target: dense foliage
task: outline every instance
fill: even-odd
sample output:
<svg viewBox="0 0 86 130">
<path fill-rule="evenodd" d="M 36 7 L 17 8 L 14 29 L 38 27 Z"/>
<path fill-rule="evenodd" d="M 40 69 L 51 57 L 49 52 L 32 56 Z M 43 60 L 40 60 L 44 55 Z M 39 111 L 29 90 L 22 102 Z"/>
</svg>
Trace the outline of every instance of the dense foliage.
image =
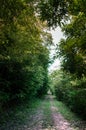
<svg viewBox="0 0 86 130">
<path fill-rule="evenodd" d="M 19 100 L 29 99 L 35 96 L 41 96 L 47 92 L 48 84 L 48 71 L 47 71 L 49 60 L 49 47 L 51 43 L 52 45 L 52 40 L 51 35 L 44 31 L 44 28 L 46 28 L 46 25 L 41 22 L 37 16 L 35 10 L 33 1 L 28 1 L 18 0 L 0 0 L 0 6 L 1 4 L 0 13 L 0 104 L 1 106 L 9 101 L 14 100 L 18 101 Z M 46 39 L 43 38 L 47 37 L 46 38 Z"/>
<path fill-rule="evenodd" d="M 86 78 L 84 77 L 80 79 L 77 79 L 76 76 L 73 75 L 73 76 L 68 73 L 64 72 L 60 70 L 57 70 L 53 72 L 50 77 L 52 82 L 51 89 L 51 91 L 55 94 L 57 99 L 60 101 L 64 102 L 71 110 L 75 112 L 80 116 L 81 116 L 86 119 Z"/>
<path fill-rule="evenodd" d="M 86 29 L 85 25 L 86 21 L 86 18 L 84 14 L 80 13 L 77 17 L 74 17 L 70 24 L 66 25 L 63 29 L 63 31 L 64 31 L 67 38 L 66 39 L 62 39 L 58 46 L 59 53 L 58 51 L 59 56 L 63 58 L 62 65 L 63 69 L 67 70 L 65 71 L 70 71 L 70 73 L 74 73 L 75 74 L 76 72 L 77 77 L 79 77 L 86 76 Z"/>
</svg>

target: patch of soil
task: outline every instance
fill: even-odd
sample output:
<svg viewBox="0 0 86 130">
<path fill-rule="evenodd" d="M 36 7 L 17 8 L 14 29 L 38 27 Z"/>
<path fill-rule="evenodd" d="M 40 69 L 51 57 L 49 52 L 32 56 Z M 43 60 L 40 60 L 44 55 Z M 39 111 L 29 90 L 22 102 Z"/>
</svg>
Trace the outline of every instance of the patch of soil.
<svg viewBox="0 0 86 130">
<path fill-rule="evenodd" d="M 66 120 L 64 119 L 62 115 L 58 112 L 55 111 L 56 108 L 51 107 L 52 115 L 52 117 L 54 121 L 54 126 L 56 129 L 57 130 L 74 130 L 74 128 L 70 127 L 70 123 Z"/>
<path fill-rule="evenodd" d="M 34 114 L 36 115 L 34 115 L 30 118 L 29 119 L 26 125 L 26 128 L 22 130 L 41 130 L 42 129 L 42 125 L 43 119 L 42 121 L 43 113 L 42 109 L 40 110 L 36 110 L 38 111 Z"/>
</svg>

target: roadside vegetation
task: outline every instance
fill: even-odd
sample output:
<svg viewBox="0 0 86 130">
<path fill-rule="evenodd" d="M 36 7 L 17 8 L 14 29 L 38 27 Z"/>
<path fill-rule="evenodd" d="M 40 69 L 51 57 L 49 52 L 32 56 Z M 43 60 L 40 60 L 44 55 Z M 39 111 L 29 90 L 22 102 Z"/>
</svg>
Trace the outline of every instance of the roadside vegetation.
<svg viewBox="0 0 86 130">
<path fill-rule="evenodd" d="M 73 76 L 67 73 L 60 70 L 58 70 L 54 71 L 51 75 L 51 79 L 52 81 L 51 90 L 54 95 L 55 94 L 58 101 L 61 101 L 67 105 L 70 109 L 70 110 L 74 112 L 80 116 L 84 119 L 86 119 L 86 90 L 85 88 L 86 78 L 84 77 L 80 79 L 76 78 L 76 76 Z"/>
<path fill-rule="evenodd" d="M 42 104 L 42 100 L 38 99 L 33 99 L 33 100 L 29 102 L 27 101 L 28 102 L 24 102 L 21 104 L 17 104 L 16 107 L 12 107 L 8 108 L 5 110 L 1 111 L 0 116 L 0 129 L 3 130 L 10 130 L 15 129 L 13 130 L 21 129 L 19 130 L 24 129 L 25 129 L 27 125 L 28 121 L 29 122 L 29 126 L 33 121 L 30 119 L 33 118 L 35 119 L 34 115 L 35 116 L 38 114 L 36 113 Z"/>
</svg>

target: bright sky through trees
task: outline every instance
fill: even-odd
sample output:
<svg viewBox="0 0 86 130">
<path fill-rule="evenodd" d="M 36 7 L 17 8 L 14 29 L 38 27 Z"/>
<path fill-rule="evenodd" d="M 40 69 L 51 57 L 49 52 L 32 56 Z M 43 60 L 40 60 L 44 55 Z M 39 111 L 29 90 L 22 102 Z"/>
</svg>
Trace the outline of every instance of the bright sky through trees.
<svg viewBox="0 0 86 130">
<path fill-rule="evenodd" d="M 55 49 L 57 43 L 58 44 L 60 40 L 60 39 L 64 37 L 60 27 L 58 27 L 54 30 L 51 30 L 51 32 L 53 40 L 55 46 L 53 47 L 52 47 L 51 51 L 51 55 L 52 57 L 55 53 Z M 57 58 L 54 62 L 54 63 L 50 65 L 49 70 L 50 73 L 52 71 L 59 68 L 60 66 L 60 60 Z"/>
</svg>

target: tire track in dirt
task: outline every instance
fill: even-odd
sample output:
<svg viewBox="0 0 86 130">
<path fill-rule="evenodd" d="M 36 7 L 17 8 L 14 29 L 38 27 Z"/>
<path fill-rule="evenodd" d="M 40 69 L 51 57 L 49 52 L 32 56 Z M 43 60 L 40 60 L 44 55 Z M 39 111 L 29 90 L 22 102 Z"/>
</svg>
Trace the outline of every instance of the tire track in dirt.
<svg viewBox="0 0 86 130">
<path fill-rule="evenodd" d="M 64 118 L 59 112 L 58 108 L 54 105 L 54 100 L 52 96 L 50 94 L 51 108 L 51 109 L 53 121 L 54 125 L 53 123 L 55 130 L 80 130 L 72 127 L 71 128 L 71 124 L 65 119 Z"/>
<path fill-rule="evenodd" d="M 55 108 L 56 110 L 56 108 L 52 106 L 51 108 L 53 121 L 54 121 L 54 126 L 56 130 L 73 130 L 75 129 L 70 127 L 70 123 L 66 120 L 64 119 L 62 115 L 58 112 L 56 112 Z"/>
</svg>

